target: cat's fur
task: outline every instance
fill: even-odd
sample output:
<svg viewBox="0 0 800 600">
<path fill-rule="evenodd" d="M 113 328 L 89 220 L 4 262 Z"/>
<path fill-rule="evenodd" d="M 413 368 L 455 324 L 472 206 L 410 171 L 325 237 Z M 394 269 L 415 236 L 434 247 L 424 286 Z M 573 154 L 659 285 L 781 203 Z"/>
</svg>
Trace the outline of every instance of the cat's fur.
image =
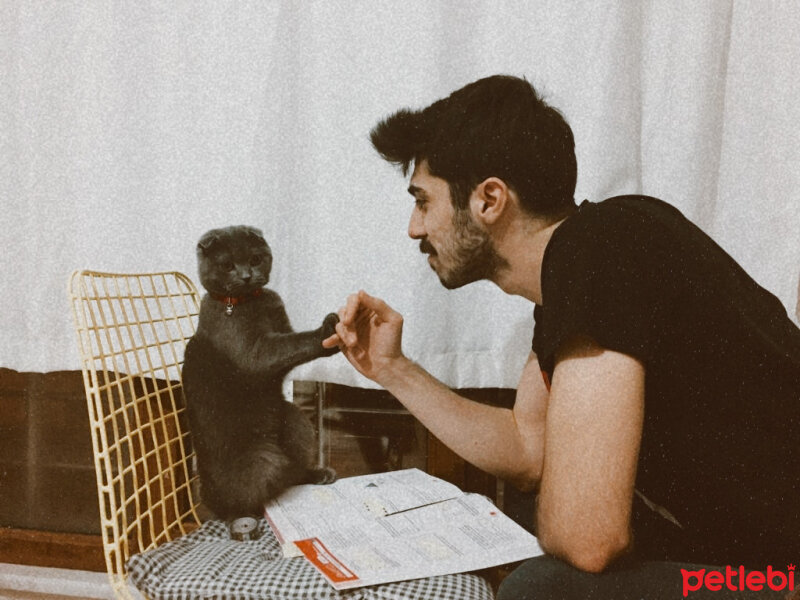
<svg viewBox="0 0 800 600">
<path fill-rule="evenodd" d="M 183 379 L 191 437 L 197 455 L 201 495 L 204 504 L 219 518 L 228 520 L 246 516 L 262 516 L 265 503 L 289 486 L 302 483 L 328 483 L 336 478 L 333 469 L 315 468 L 313 426 L 297 407 L 283 399 L 282 385 L 285 375 L 295 366 L 337 351 L 324 349 L 320 342 L 333 333 L 338 317 L 332 313 L 326 316 L 321 327 L 312 331 L 294 332 L 278 293 L 266 288 L 272 264 L 271 251 L 259 230 L 244 225 L 208 231 L 196 246 L 200 280 L 207 293 L 202 300 L 197 331 L 186 346 Z M 225 297 L 236 298 L 232 307 Z"/>
</svg>

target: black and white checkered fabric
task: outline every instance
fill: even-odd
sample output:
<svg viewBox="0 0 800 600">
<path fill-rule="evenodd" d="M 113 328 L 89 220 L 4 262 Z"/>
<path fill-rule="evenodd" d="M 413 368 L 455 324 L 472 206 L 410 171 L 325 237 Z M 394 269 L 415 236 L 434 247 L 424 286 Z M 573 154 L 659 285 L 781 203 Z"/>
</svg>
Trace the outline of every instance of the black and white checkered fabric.
<svg viewBox="0 0 800 600">
<path fill-rule="evenodd" d="M 127 564 L 130 581 L 143 593 L 154 600 L 190 600 L 211 598 L 227 600 L 492 600 L 493 594 L 487 580 L 473 574 L 455 574 L 340 591 L 334 590 L 312 565 L 302 558 L 285 558 L 265 519 L 259 521 L 259 539 L 250 541 L 236 541 L 231 539 L 227 524 L 217 521 L 207 521 L 196 531 L 142 554 L 132 556 Z"/>
</svg>

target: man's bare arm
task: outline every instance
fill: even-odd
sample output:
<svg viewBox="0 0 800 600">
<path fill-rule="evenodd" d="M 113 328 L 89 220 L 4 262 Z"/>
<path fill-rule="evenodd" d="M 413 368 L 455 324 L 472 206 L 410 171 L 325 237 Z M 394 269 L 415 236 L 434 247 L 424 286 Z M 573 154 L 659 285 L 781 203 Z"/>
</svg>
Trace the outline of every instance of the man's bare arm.
<svg viewBox="0 0 800 600">
<path fill-rule="evenodd" d="M 603 349 L 590 339 L 575 339 L 559 353 L 554 373 L 546 422 L 547 433 L 544 464 L 537 511 L 537 535 L 545 550 L 586 571 L 601 572 L 631 545 L 630 520 L 644 409 L 644 366 L 633 357 Z"/>
<path fill-rule="evenodd" d="M 405 356 L 401 352 L 402 317 L 382 301 L 360 292 L 348 298 L 347 305 L 340 310 L 336 334 L 324 342 L 325 346 L 339 345 L 345 355 L 357 370 L 389 391 L 441 441 L 464 459 L 486 471 L 511 482 L 523 489 L 530 489 L 537 484 L 541 475 L 547 393 L 540 374 L 535 356 L 531 355 L 522 375 L 514 408 L 507 409 L 485 405 L 461 397 Z"/>
</svg>

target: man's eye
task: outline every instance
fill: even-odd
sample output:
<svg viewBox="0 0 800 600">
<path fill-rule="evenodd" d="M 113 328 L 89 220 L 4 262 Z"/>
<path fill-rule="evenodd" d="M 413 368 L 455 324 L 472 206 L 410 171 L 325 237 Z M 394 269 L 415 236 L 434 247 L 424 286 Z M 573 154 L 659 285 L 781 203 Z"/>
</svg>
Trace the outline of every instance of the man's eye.
<svg viewBox="0 0 800 600">
<path fill-rule="evenodd" d="M 427 202 L 426 200 L 421 198 L 417 198 L 415 201 L 415 205 L 417 209 L 422 210 L 426 209 Z"/>
</svg>

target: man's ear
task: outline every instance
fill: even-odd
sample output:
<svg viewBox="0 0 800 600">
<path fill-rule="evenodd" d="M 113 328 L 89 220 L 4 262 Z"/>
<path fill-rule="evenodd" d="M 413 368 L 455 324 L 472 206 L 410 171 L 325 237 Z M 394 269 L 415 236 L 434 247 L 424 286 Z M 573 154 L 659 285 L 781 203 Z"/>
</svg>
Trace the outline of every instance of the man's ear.
<svg viewBox="0 0 800 600">
<path fill-rule="evenodd" d="M 504 181 L 496 177 L 490 177 L 481 182 L 474 190 L 470 198 L 470 208 L 473 214 L 473 217 L 486 225 L 492 225 L 502 216 L 507 209 L 510 201 L 510 189 Z"/>
</svg>

